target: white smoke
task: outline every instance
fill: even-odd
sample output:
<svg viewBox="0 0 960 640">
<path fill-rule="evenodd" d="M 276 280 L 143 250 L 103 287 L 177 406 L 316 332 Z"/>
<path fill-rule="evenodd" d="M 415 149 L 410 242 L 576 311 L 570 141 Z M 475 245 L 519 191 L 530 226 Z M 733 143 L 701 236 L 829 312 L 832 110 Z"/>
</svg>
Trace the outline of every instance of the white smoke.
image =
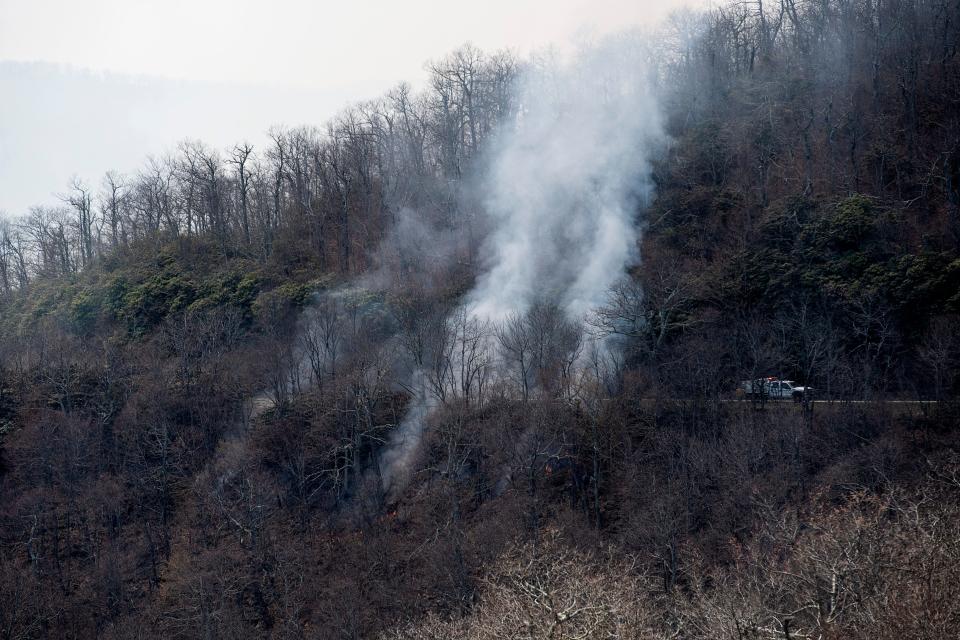
<svg viewBox="0 0 960 640">
<path fill-rule="evenodd" d="M 554 300 L 573 318 L 580 318 L 602 303 L 611 285 L 624 274 L 625 268 L 637 260 L 637 213 L 651 195 L 649 160 L 662 135 L 661 116 L 652 89 L 646 49 L 638 35 L 620 35 L 582 52 L 567 64 L 552 60 L 530 67 L 518 87 L 519 112 L 515 122 L 506 125 L 492 146 L 483 186 L 493 230 L 486 243 L 490 265 L 466 301 L 473 314 L 484 319 L 501 320 L 511 313 L 525 312 L 536 299 Z"/>
<path fill-rule="evenodd" d="M 476 185 L 489 219 L 485 270 L 463 303 L 468 317 L 479 323 L 498 323 L 529 310 L 538 300 L 556 304 L 576 323 L 604 303 L 612 285 L 624 276 L 627 268 L 638 260 L 639 215 L 653 193 L 649 161 L 662 141 L 662 117 L 654 93 L 644 40 L 636 35 L 620 35 L 581 52 L 568 64 L 551 59 L 530 66 L 517 85 L 517 118 L 505 124 L 489 146 L 484 170 Z M 380 458 L 383 488 L 394 496 L 404 488 L 418 456 L 426 422 L 437 405 L 426 389 L 422 370 L 415 373 L 410 406 Z M 484 345 L 489 352 L 497 351 L 492 332 Z"/>
<path fill-rule="evenodd" d="M 459 310 L 458 349 L 451 349 L 451 372 L 469 370 L 464 356 L 472 349 L 489 352 L 470 362 L 492 363 L 496 345 L 488 326 L 529 310 L 537 300 L 559 305 L 576 322 L 603 303 L 611 287 L 637 259 L 638 215 L 652 194 L 649 161 L 662 139 L 661 115 L 654 95 L 644 40 L 623 34 L 583 51 L 567 64 L 551 59 L 529 66 L 517 86 L 518 115 L 495 136 L 481 165 L 486 168 L 471 187 L 481 193 L 490 232 L 484 244 L 486 267 Z M 363 279 L 363 287 L 347 286 L 318 294 L 300 323 L 297 348 L 293 354 L 295 377 L 317 383 L 337 370 L 340 358 L 356 350 L 375 333 L 383 338 L 389 331 L 372 331 L 385 319 L 379 306 L 361 302 L 367 289 L 413 288 L 434 291 L 450 284 L 451 263 L 469 254 L 464 238 L 422 218 L 417 211 L 399 208 L 396 225 L 376 258 L 376 268 Z M 427 421 L 440 402 L 423 369 L 414 369 L 409 381 L 410 404 L 379 456 L 380 485 L 392 499 L 405 489 L 418 458 Z M 251 400 L 251 413 L 273 406 L 266 391 Z M 277 389 L 291 394 L 299 384 L 283 382 Z M 454 373 L 448 384 L 464 386 Z"/>
<path fill-rule="evenodd" d="M 392 497 L 407 484 L 412 469 L 420 451 L 420 446 L 427 419 L 437 404 L 435 398 L 428 393 L 425 375 L 422 371 L 415 371 L 410 389 L 411 398 L 403 419 L 391 433 L 389 442 L 381 454 L 379 462 L 381 483 L 384 493 Z"/>
</svg>

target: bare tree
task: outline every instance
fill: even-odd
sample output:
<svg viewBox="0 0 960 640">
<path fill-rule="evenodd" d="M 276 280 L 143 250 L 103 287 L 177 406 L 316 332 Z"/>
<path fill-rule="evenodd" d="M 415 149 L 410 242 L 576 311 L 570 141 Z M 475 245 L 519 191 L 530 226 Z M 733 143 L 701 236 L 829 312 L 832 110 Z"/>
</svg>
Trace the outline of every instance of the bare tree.
<svg viewBox="0 0 960 640">
<path fill-rule="evenodd" d="M 235 166 L 240 202 L 241 221 L 245 245 L 249 246 L 251 242 L 249 207 L 250 173 L 247 165 L 254 148 L 246 143 L 234 147 L 229 162 Z"/>
<path fill-rule="evenodd" d="M 100 198 L 101 216 L 106 220 L 110 230 L 110 236 L 111 246 L 115 249 L 126 243 L 127 239 L 123 227 L 123 219 L 127 196 L 125 180 L 121 175 L 114 171 L 108 171 L 104 177 Z"/>
<path fill-rule="evenodd" d="M 960 340 L 957 335 L 957 318 L 945 317 L 935 318 L 918 350 L 920 361 L 929 368 L 933 383 L 933 399 L 939 401 L 944 400 L 946 392 L 950 392 L 956 377 L 956 367 L 957 359 L 960 354 Z"/>
<path fill-rule="evenodd" d="M 91 203 L 91 194 L 89 189 L 80 179 L 75 177 L 72 182 L 71 187 L 72 191 L 67 194 L 63 194 L 59 196 L 61 200 L 73 208 L 77 216 L 76 226 L 78 231 L 79 245 L 80 268 L 85 267 L 93 261 L 93 243 L 92 232 L 94 221 L 94 216 Z"/>
<path fill-rule="evenodd" d="M 346 333 L 345 319 L 339 301 L 333 296 L 322 296 L 311 308 L 303 321 L 302 340 L 308 357 L 315 381 L 322 386 L 324 379 L 328 377 L 335 380 L 337 376 L 337 361 Z"/>
<path fill-rule="evenodd" d="M 524 314 L 514 313 L 496 327 L 495 332 L 509 374 L 521 392 L 524 402 L 529 399 L 532 373 L 534 364 L 534 343 Z"/>
</svg>

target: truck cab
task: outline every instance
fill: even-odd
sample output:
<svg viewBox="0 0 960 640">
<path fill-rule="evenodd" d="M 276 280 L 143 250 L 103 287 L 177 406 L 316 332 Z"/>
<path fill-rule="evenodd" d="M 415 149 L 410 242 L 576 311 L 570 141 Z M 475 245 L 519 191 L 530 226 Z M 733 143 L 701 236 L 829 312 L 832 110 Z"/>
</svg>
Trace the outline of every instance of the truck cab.
<svg viewBox="0 0 960 640">
<path fill-rule="evenodd" d="M 800 402 L 810 397 L 813 391 L 811 387 L 798 386 L 789 380 L 782 380 L 772 377 L 743 381 L 741 387 L 745 394 L 751 398 L 756 397 L 775 399 L 791 399 L 796 402 Z"/>
</svg>

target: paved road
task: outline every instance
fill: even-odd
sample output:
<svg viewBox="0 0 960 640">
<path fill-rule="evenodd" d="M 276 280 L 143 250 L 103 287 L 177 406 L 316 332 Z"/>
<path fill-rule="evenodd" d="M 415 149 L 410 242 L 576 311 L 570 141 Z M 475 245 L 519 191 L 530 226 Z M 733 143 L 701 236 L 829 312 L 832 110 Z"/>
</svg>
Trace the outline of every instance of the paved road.
<svg viewBox="0 0 960 640">
<path fill-rule="evenodd" d="M 856 404 L 896 404 L 919 405 L 934 405 L 939 403 L 935 400 L 835 400 L 817 399 L 812 401 L 813 404 L 826 404 L 833 405 Z M 791 399 L 767 399 L 766 403 L 779 404 L 803 404 L 795 402 Z M 722 402 L 746 403 L 754 402 L 745 398 L 741 399 L 723 399 Z"/>
</svg>

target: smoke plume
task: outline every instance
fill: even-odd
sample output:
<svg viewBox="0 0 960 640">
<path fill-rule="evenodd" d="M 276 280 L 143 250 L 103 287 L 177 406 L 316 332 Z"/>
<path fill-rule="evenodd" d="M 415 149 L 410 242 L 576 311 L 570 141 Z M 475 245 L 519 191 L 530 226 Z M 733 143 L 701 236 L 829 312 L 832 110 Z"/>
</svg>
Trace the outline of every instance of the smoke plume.
<svg viewBox="0 0 960 640">
<path fill-rule="evenodd" d="M 567 63 L 551 60 L 531 65 L 518 86 L 517 119 L 505 126 L 491 148 L 483 184 L 492 230 L 486 243 L 488 266 L 467 301 L 472 313 L 481 318 L 499 320 L 511 313 L 526 311 L 536 299 L 547 299 L 560 305 L 571 318 L 580 318 L 603 302 L 610 287 L 637 258 L 637 212 L 651 197 L 649 162 L 652 148 L 662 136 L 661 119 L 653 93 L 643 41 L 635 35 L 621 35 L 584 51 Z"/>
<path fill-rule="evenodd" d="M 390 439 L 380 457 L 380 469 L 382 486 L 385 493 L 392 495 L 405 486 L 419 451 L 427 419 L 436 405 L 436 400 L 428 393 L 425 377 L 422 371 L 415 371 L 412 378 L 410 403 L 401 422 L 391 434 Z"/>
<path fill-rule="evenodd" d="M 624 275 L 627 267 L 638 260 L 638 214 L 651 197 L 650 157 L 664 134 L 642 38 L 623 34 L 584 51 L 566 64 L 550 58 L 529 66 L 517 85 L 517 116 L 503 126 L 489 147 L 476 183 L 488 221 L 489 234 L 484 244 L 485 268 L 464 302 L 468 315 L 477 321 L 499 323 L 514 314 L 526 313 L 538 300 L 559 306 L 573 322 L 578 322 L 603 303 L 612 285 Z M 436 406 L 423 384 L 423 372 L 416 372 L 409 409 L 380 459 L 385 490 L 392 493 L 402 490 L 420 448 L 426 421 Z M 491 339 L 485 349 L 496 350 Z"/>
</svg>

